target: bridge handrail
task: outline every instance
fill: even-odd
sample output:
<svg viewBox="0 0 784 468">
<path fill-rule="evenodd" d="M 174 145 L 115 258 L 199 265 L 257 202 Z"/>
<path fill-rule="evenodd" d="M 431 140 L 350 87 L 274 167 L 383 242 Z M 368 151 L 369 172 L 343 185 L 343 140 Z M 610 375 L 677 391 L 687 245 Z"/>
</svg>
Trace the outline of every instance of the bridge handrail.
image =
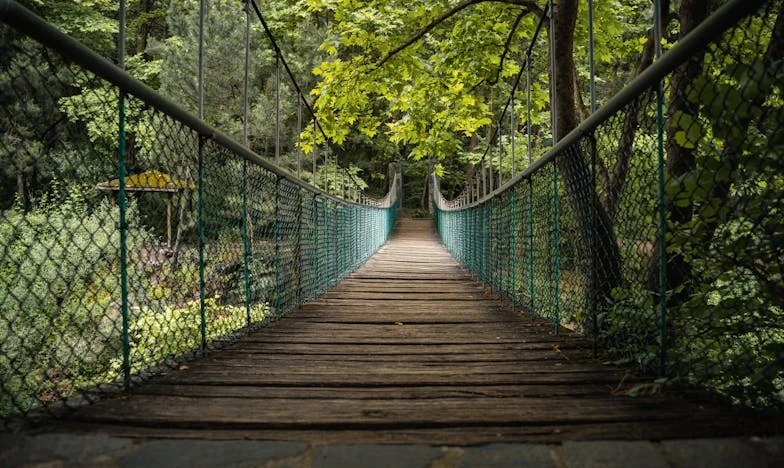
<svg viewBox="0 0 784 468">
<path fill-rule="evenodd" d="M 446 247 L 496 293 L 509 299 L 514 307 L 552 320 L 556 334 L 561 326 L 589 335 L 611 360 L 633 363 L 662 377 L 661 382 L 638 391 L 656 391 L 667 382 L 696 385 L 738 405 L 767 410 L 784 408 L 783 322 L 782 243 L 784 201 L 781 84 L 784 73 L 784 7 L 781 2 L 735 0 L 719 8 L 612 99 L 520 173 L 473 202 L 467 192 L 450 201 L 440 192 L 438 176 L 430 175 L 432 201 L 439 233 Z"/>
<path fill-rule="evenodd" d="M 21 172 L 25 186 L 14 203 L 0 202 L 0 426 L 82 405 L 169 369 L 280 317 L 304 303 L 317 298 L 359 266 L 387 240 L 400 206 L 400 169 L 394 171 L 388 194 L 378 201 L 361 194 L 359 202 L 341 198 L 305 182 L 248 149 L 11 0 L 0 0 L 0 20 L 8 61 L 0 69 L 0 154 L 21 167 L 26 160 L 48 172 Z"/>
</svg>

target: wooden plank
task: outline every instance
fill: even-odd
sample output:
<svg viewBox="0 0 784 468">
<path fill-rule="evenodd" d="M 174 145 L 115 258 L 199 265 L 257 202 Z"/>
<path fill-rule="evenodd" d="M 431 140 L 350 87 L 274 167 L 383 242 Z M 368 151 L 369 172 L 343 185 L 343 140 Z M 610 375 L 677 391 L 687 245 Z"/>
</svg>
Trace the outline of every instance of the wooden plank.
<svg viewBox="0 0 784 468">
<path fill-rule="evenodd" d="M 408 363 L 450 363 L 457 366 L 463 363 L 490 362 L 505 362 L 523 365 L 529 362 L 555 362 L 590 359 L 592 353 L 588 350 L 579 351 L 575 350 L 556 352 L 550 350 L 528 351 L 524 353 L 489 353 L 459 354 L 455 353 L 443 354 L 406 354 L 402 352 L 391 354 L 371 354 L 365 353 L 345 354 L 299 354 L 272 352 L 263 353 L 240 349 L 235 351 L 228 350 L 208 358 L 202 362 L 220 362 L 237 359 L 242 359 L 250 361 L 302 361 L 315 362 L 320 361 L 333 362 L 337 360 L 373 363 L 393 362 Z"/>
<path fill-rule="evenodd" d="M 122 405 L 110 401 L 99 402 L 76 414 L 74 420 L 102 422 L 113 421 L 134 424 L 153 424 L 172 427 L 244 427 L 248 428 L 337 427 L 346 428 L 362 426 L 385 427 L 432 427 L 442 425 L 478 425 L 501 424 L 533 425 L 542 424 L 568 424 L 676 419 L 683 409 L 676 406 L 651 405 L 628 399 L 523 398 L 511 397 L 503 399 L 503 405 L 492 399 L 441 398 L 436 406 L 431 401 L 406 399 L 368 400 L 320 399 L 288 399 L 271 396 L 262 400 L 257 404 L 249 404 L 247 399 L 169 396 L 131 395 L 122 400 Z M 292 408 L 297 408 L 298 420 L 292 420 Z"/>
<path fill-rule="evenodd" d="M 325 430 L 308 428 L 263 430 L 259 429 L 238 430 L 209 428 L 200 429 L 167 428 L 138 425 L 132 426 L 107 423 L 61 423 L 52 429 L 62 431 L 86 431 L 119 437 L 176 438 L 194 438 L 210 440 L 256 440 L 293 441 L 317 444 L 395 444 L 472 445 L 505 442 L 558 444 L 566 440 L 652 440 L 733 436 L 742 433 L 765 435 L 773 435 L 779 432 L 764 425 L 749 425 L 742 422 L 728 422 L 726 418 L 701 418 L 686 424 L 682 421 L 667 419 L 641 422 L 611 422 L 576 424 L 548 424 L 525 426 L 516 425 L 458 426 L 431 428 L 386 428 L 382 429 L 366 428 L 356 429 L 332 428 Z"/>
<path fill-rule="evenodd" d="M 367 373 L 369 376 L 394 373 L 423 375 L 454 374 L 455 366 L 453 362 L 424 361 L 393 361 L 323 360 L 314 359 L 310 360 L 283 360 L 275 362 L 274 371 L 286 373 L 337 374 Z M 596 373 L 623 376 L 624 371 L 610 370 L 600 365 L 591 366 L 581 363 L 560 359 L 551 361 L 537 360 L 523 363 L 516 361 L 499 361 L 463 362 L 459 365 L 461 374 L 466 375 L 495 373 L 500 374 L 529 374 L 533 373 L 574 374 Z M 190 365 L 186 373 L 211 372 L 216 368 L 237 374 L 251 374 L 265 368 L 263 359 L 251 359 L 244 357 L 239 359 L 205 360 Z"/>
<path fill-rule="evenodd" d="M 561 440 L 661 438 L 688 436 L 728 435 L 761 430 L 758 422 L 719 407 L 691 403 L 671 397 L 630 398 L 624 395 L 634 385 L 651 380 L 621 367 L 603 365 L 594 355 L 591 341 L 565 329 L 555 335 L 552 322 L 516 311 L 473 279 L 470 273 L 443 249 L 429 221 L 401 220 L 387 245 L 359 269 L 321 298 L 231 345 L 138 386 L 126 395 L 81 409 L 59 424 L 69 430 L 99 430 L 107 434 L 147 437 L 245 438 L 333 443 L 405 443 L 468 444 L 507 441 L 557 442 Z"/>
<path fill-rule="evenodd" d="M 565 385 L 485 385 L 459 386 L 376 387 L 366 388 L 326 387 L 237 386 L 233 385 L 193 385 L 170 383 L 163 378 L 139 387 L 132 392 L 136 394 L 199 397 L 225 397 L 255 399 L 264 399 L 272 396 L 296 399 L 337 399 L 360 400 L 410 399 L 427 400 L 437 400 L 443 398 L 465 398 L 469 399 L 484 398 L 532 397 L 547 398 L 557 396 L 588 397 L 598 397 L 610 395 L 613 389 L 610 385 L 585 385 L 581 386 Z"/>
<path fill-rule="evenodd" d="M 359 343 L 348 345 L 343 345 L 331 343 L 322 343 L 306 344 L 289 342 L 269 343 L 262 341 L 262 337 L 255 335 L 256 341 L 245 340 L 239 343 L 227 347 L 220 352 L 230 352 L 234 350 L 247 352 L 289 354 L 328 354 L 332 355 L 349 354 L 358 354 L 371 356 L 396 355 L 425 355 L 429 356 L 450 355 L 455 353 L 481 356 L 486 353 L 506 353 L 518 356 L 525 351 L 553 351 L 556 346 L 561 351 L 567 353 L 571 350 L 580 349 L 591 349 L 576 343 L 558 344 L 551 342 L 523 343 L 495 343 L 478 345 L 465 343 L 451 344 L 409 344 L 404 346 L 392 345 L 381 345 L 366 343 Z"/>
<path fill-rule="evenodd" d="M 351 300 L 380 301 L 394 301 L 398 300 L 419 301 L 481 301 L 485 300 L 484 296 L 478 292 L 426 292 L 414 291 L 402 292 L 380 291 L 375 292 L 353 291 L 330 291 L 322 297 L 326 300 Z"/>
<path fill-rule="evenodd" d="M 479 383 L 486 385 L 595 385 L 604 384 L 617 386 L 623 381 L 640 381 L 602 373 L 563 374 L 555 373 L 484 373 L 456 374 L 452 372 L 406 373 L 397 373 L 377 374 L 368 372 L 324 374 L 315 374 L 311 372 L 280 372 L 273 370 L 243 373 L 232 370 L 193 371 L 186 374 L 179 373 L 167 375 L 167 382 L 183 384 L 208 384 L 262 386 L 339 386 L 361 388 L 385 386 L 466 386 Z"/>
</svg>

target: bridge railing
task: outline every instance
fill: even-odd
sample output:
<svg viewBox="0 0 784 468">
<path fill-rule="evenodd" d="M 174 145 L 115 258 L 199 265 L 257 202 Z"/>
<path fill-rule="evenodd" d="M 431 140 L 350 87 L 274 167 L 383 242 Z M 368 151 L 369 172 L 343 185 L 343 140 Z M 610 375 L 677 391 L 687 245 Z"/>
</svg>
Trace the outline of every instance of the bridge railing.
<svg viewBox="0 0 784 468">
<path fill-rule="evenodd" d="M 452 203 L 441 197 L 436 176 L 432 178 L 437 227 L 445 246 L 491 289 L 524 311 L 553 321 L 555 333 L 564 326 L 593 338 L 612 361 L 635 363 L 645 370 L 660 374 L 662 379 L 636 391 L 652 391 L 669 382 L 697 385 L 742 406 L 766 409 L 784 407 L 784 138 L 784 9 L 781 2 L 753 2 L 731 1 L 693 30 L 622 91 L 523 172 L 477 201 L 465 196 Z"/>
<path fill-rule="evenodd" d="M 399 203 L 397 193 L 399 170 L 385 199 L 356 203 L 325 192 L 294 177 L 177 106 L 87 48 L 47 24 L 13 1 L 3 1 L 0 7 L 0 159 L 4 170 L 17 174 L 19 194 L 4 193 L 0 214 L 0 421 L 7 424 L 21 416 L 31 417 L 88 402 L 160 371 L 183 363 L 186 359 L 228 341 L 318 297 L 361 264 L 384 243 L 391 230 Z"/>
</svg>

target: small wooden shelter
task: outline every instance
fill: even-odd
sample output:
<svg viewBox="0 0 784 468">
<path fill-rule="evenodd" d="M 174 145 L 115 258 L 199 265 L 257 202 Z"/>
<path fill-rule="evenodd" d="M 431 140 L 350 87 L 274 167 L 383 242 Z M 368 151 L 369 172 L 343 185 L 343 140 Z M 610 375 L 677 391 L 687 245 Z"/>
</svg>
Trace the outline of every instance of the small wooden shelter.
<svg viewBox="0 0 784 468">
<path fill-rule="evenodd" d="M 167 245 L 171 248 L 172 236 L 172 200 L 174 193 L 183 191 L 187 188 L 191 190 L 195 189 L 195 184 L 181 179 L 176 179 L 168 174 L 155 170 L 150 170 L 137 174 L 126 176 L 125 192 L 159 192 L 167 194 Z M 108 191 L 115 192 L 119 191 L 119 179 L 114 179 L 109 181 L 100 183 L 96 185 L 96 189 L 103 191 Z"/>
</svg>

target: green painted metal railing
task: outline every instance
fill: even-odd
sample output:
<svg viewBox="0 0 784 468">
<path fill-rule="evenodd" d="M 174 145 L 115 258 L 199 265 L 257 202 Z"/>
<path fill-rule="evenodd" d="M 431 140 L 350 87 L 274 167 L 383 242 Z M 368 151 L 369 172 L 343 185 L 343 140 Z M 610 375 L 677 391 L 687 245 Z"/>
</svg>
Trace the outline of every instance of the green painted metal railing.
<svg viewBox="0 0 784 468">
<path fill-rule="evenodd" d="M 781 2 L 730 1 L 680 41 L 631 84 L 524 171 L 476 202 L 470 192 L 448 202 L 440 193 L 437 178 L 432 177 L 436 223 L 444 245 L 485 284 L 522 311 L 552 320 L 556 334 L 562 326 L 591 337 L 607 353 L 607 359 L 633 363 L 662 377 L 637 391 L 652 391 L 669 382 L 697 385 L 742 406 L 764 409 L 784 408 L 784 137 L 784 9 Z"/>
<path fill-rule="evenodd" d="M 361 264 L 384 243 L 394 223 L 398 206 L 399 169 L 385 199 L 354 203 L 313 187 L 271 164 L 140 83 L 109 62 L 46 24 L 13 1 L 0 4 L 0 33 L 3 38 L 4 63 L 0 67 L 0 160 L 40 167 L 37 179 L 28 181 L 30 199 L 0 207 L 0 422 L 9 423 L 19 417 L 50 413 L 101 397 L 225 342 L 320 296 Z"/>
</svg>

